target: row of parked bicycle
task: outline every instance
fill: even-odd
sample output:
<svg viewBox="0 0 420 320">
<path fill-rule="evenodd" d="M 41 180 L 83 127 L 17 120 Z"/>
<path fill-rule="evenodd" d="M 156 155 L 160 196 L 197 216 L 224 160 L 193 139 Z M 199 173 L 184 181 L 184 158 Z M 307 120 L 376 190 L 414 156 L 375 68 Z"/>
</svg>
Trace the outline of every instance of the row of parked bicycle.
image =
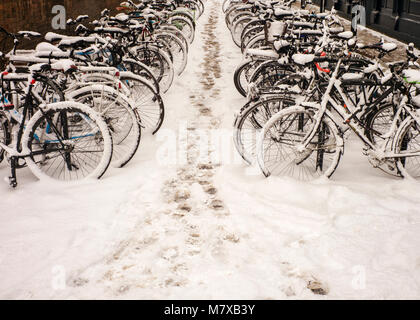
<svg viewBox="0 0 420 320">
<path fill-rule="evenodd" d="M 234 77 L 235 86 L 240 94 L 249 98 L 236 117 L 234 127 L 235 146 L 245 161 L 251 164 L 258 164 L 265 175 L 289 176 L 299 180 L 312 180 L 322 176 L 329 177 L 333 174 L 344 152 L 344 144 L 347 131 L 352 132 L 364 143 L 363 152 L 373 166 L 395 176 L 420 178 L 420 67 L 417 61 L 420 56 L 412 43 L 405 48 L 406 57 L 386 64 L 383 58 L 398 48 L 396 44 L 384 41 L 363 44 L 352 31 L 345 31 L 342 19 L 338 17 L 334 9 L 325 13 L 316 13 L 303 9 L 292 1 L 224 0 L 223 7 L 227 26 L 230 30 L 234 42 L 243 51 L 244 59 L 237 68 Z"/>
<path fill-rule="evenodd" d="M 204 11 L 203 0 L 185 0 L 165 1 L 153 0 L 135 4 L 131 1 L 123 2 L 117 9 L 123 12 L 111 17 L 108 8 L 102 11 L 99 19 L 86 24 L 88 16 L 81 16 L 67 21 L 68 27 L 74 29 L 71 36 L 50 32 L 45 35 L 45 41 L 38 44 L 34 50 L 18 50 L 23 38 L 36 38 L 41 36 L 38 32 L 24 31 L 13 34 L 0 26 L 0 39 L 13 42 L 13 50 L 9 53 L 0 53 L 0 58 L 7 66 L 0 76 L 0 162 L 7 158 L 11 169 L 9 180 L 11 187 L 17 187 L 16 169 L 28 166 L 37 177 L 68 181 L 90 178 L 100 178 L 111 164 L 115 167 L 123 167 L 132 159 L 139 147 L 142 132 L 156 133 L 162 125 L 165 112 L 161 94 L 170 88 L 175 74 L 180 75 L 184 70 L 187 62 L 188 46 L 194 40 L 195 22 Z"/>
</svg>

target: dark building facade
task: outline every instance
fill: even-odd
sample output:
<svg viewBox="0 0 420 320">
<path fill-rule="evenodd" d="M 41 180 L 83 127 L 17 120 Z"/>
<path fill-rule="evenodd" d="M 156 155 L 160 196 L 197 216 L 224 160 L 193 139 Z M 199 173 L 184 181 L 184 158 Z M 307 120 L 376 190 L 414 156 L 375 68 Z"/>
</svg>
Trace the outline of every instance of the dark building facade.
<svg viewBox="0 0 420 320">
<path fill-rule="evenodd" d="M 16 32 L 20 30 L 28 30 L 43 33 L 51 31 L 51 21 L 55 15 L 52 11 L 53 6 L 58 5 L 64 6 L 67 14 L 66 18 L 74 18 L 82 14 L 86 14 L 93 18 L 98 18 L 101 11 L 105 8 L 115 11 L 115 7 L 124 0 L 0 0 L 0 26 L 2 26 L 11 32 Z"/>
<path fill-rule="evenodd" d="M 8 31 L 14 33 L 21 30 L 35 31 L 44 34 L 49 31 L 53 31 L 51 24 L 52 20 L 55 15 L 51 9 L 56 5 L 61 5 L 65 7 L 66 11 L 66 18 L 74 18 L 80 15 L 88 14 L 93 20 L 99 17 L 101 11 L 105 8 L 110 9 L 112 13 L 117 13 L 116 8 L 122 0 L 0 0 L 0 25 Z M 13 44 L 11 38 L 4 40 L 4 34 L 0 33 L 0 51 L 8 52 L 12 48 Z M 32 48 L 39 40 L 29 40 L 21 40 L 20 48 Z M 58 30 L 58 32 L 66 33 L 66 30 Z"/>
<path fill-rule="evenodd" d="M 338 0 L 326 0 L 326 9 L 329 10 L 334 6 L 342 16 L 351 19 L 351 10 L 353 5 L 359 4 L 365 7 L 366 11 L 366 23 L 368 27 L 377 30 L 397 39 L 406 42 L 412 42 L 420 49 L 420 0 Z M 313 0 L 313 3 L 320 5 L 321 0 Z"/>
</svg>

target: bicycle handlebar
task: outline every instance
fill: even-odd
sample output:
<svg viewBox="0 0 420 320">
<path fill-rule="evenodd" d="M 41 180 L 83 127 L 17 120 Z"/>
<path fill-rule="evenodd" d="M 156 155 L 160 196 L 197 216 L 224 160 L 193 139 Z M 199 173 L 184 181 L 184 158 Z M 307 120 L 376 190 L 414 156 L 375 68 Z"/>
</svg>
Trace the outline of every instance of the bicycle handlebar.
<svg viewBox="0 0 420 320">
<path fill-rule="evenodd" d="M 11 37 L 16 38 L 14 34 L 9 33 L 7 30 L 0 26 L 0 32 L 7 34 L 5 35 Z"/>
</svg>

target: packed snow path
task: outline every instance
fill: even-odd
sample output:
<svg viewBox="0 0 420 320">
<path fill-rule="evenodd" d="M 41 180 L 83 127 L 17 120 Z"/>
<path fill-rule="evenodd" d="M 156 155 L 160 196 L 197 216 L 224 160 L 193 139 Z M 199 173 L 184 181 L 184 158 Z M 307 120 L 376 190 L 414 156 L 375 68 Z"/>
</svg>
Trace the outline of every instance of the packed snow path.
<svg viewBox="0 0 420 320">
<path fill-rule="evenodd" d="M 392 178 L 369 166 L 368 159 L 361 155 L 361 145 L 355 140 L 349 141 L 343 160 L 332 180 L 311 184 L 273 177 L 265 180 L 256 169 L 243 165 L 233 149 L 231 131 L 234 115 L 245 102 L 236 92 L 232 79 L 235 67 L 241 60 L 240 50 L 235 46 L 225 25 L 220 0 L 207 0 L 205 12 L 197 23 L 196 38 L 190 50 L 188 67 L 165 97 L 167 116 L 158 137 L 145 137 L 134 161 L 124 170 L 111 169 L 103 179 L 63 188 L 36 181 L 27 170 L 19 172 L 21 184 L 17 190 L 10 190 L 6 184 L 0 185 L 1 200 L 0 205 L 0 298 L 38 298 L 213 299 L 217 298 L 258 299 L 306 298 L 311 299 L 340 298 L 420 298 L 420 185 L 416 183 Z M 4 163 L 0 166 L 0 174 L 6 177 L 8 170 Z"/>
</svg>

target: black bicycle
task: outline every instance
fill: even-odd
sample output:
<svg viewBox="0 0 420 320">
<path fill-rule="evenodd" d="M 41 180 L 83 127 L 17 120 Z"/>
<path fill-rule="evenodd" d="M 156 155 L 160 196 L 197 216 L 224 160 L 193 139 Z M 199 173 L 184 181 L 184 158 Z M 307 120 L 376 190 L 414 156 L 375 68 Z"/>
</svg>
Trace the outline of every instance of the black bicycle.
<svg viewBox="0 0 420 320">
<path fill-rule="evenodd" d="M 89 178 L 100 178 L 108 168 L 112 157 L 112 139 L 107 125 L 98 113 L 83 104 L 72 102 L 64 102 L 46 103 L 46 99 L 40 96 L 34 88 L 37 81 L 37 75 L 19 74 L 3 72 L 0 77 L 0 148 L 1 160 L 6 156 L 10 164 L 11 172 L 9 182 L 12 187 L 17 187 L 16 170 L 27 165 L 36 176 L 41 179 L 52 179 L 62 181 L 71 181 Z M 27 84 L 24 91 L 22 91 L 22 82 Z"/>
</svg>

